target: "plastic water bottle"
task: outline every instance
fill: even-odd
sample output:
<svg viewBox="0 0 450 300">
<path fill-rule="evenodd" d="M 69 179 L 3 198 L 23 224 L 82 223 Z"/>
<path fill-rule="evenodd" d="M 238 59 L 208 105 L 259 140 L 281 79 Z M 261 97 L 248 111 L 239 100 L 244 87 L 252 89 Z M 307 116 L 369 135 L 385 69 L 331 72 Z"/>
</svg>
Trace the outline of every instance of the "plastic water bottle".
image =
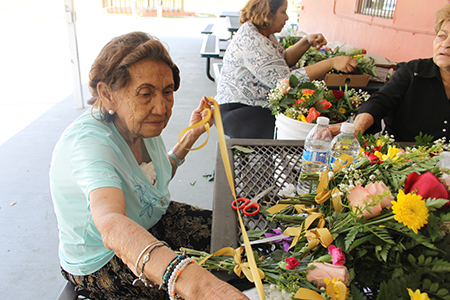
<svg viewBox="0 0 450 300">
<path fill-rule="evenodd" d="M 329 123 L 329 119 L 325 117 L 317 117 L 317 123 L 306 137 L 302 157 L 302 164 L 300 175 L 303 173 L 320 173 L 326 171 L 329 160 L 330 145 L 332 138 L 332 134 L 328 125 Z M 307 193 L 315 193 L 317 187 L 317 183 L 311 180 L 299 180 L 297 186 L 297 191 L 299 195 Z M 309 162 L 313 162 L 315 161 L 320 163 L 306 163 Z"/>
<path fill-rule="evenodd" d="M 360 152 L 360 145 L 357 139 L 354 134 L 355 126 L 351 123 L 343 123 L 341 126 L 341 133 L 339 134 L 332 140 L 330 150 L 330 159 L 329 164 L 332 169 L 336 163 L 346 164 L 345 160 L 340 159 L 341 155 L 345 154 L 351 156 L 355 160 L 358 156 Z"/>
</svg>

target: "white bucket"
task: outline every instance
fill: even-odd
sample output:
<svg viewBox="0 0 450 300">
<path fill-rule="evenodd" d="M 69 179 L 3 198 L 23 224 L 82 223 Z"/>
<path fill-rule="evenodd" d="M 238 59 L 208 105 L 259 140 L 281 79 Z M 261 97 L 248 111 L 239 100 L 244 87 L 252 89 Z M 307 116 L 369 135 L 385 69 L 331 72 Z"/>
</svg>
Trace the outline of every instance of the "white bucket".
<svg viewBox="0 0 450 300">
<path fill-rule="evenodd" d="M 283 114 L 279 114 L 275 116 L 276 120 L 275 124 L 276 128 L 276 139 L 283 140 L 305 140 L 306 137 L 310 130 L 317 124 L 313 123 L 308 123 L 292 119 L 288 117 Z"/>
</svg>

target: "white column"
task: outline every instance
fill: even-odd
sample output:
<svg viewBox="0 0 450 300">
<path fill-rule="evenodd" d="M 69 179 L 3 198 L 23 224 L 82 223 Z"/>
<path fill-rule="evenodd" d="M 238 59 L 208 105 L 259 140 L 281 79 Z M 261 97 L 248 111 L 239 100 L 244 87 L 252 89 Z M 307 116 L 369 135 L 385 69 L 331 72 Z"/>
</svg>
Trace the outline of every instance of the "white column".
<svg viewBox="0 0 450 300">
<path fill-rule="evenodd" d="M 80 72 L 80 66 L 79 61 L 76 28 L 75 24 L 76 20 L 76 15 L 73 4 L 73 0 L 64 0 L 65 8 L 65 13 L 68 31 L 69 42 L 70 52 L 70 56 L 72 67 L 74 88 L 75 104 L 76 108 L 84 108 L 84 102 L 83 97 L 82 84 Z"/>
</svg>

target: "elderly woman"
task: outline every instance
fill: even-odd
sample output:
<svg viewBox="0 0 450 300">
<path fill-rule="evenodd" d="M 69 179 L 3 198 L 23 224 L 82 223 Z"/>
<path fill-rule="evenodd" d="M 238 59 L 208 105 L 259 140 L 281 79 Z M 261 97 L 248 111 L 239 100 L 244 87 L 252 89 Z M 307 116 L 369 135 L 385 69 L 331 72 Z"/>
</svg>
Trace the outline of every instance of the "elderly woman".
<svg viewBox="0 0 450 300">
<path fill-rule="evenodd" d="M 450 139 L 450 105 L 449 101 L 450 95 L 450 3 L 446 6 L 437 12 L 435 27 L 436 36 L 433 42 L 433 57 L 426 59 L 418 59 L 397 65 L 397 70 L 389 81 L 378 92 L 374 93 L 367 102 L 363 103 L 354 122 L 356 132 L 375 133 L 381 131 L 381 120 L 384 120 L 385 126 L 384 132 L 394 136 L 397 141 L 414 142 L 416 136 L 421 133 L 431 135 L 436 139 L 443 138 Z"/>
<path fill-rule="evenodd" d="M 93 105 L 92 110 L 84 113 L 66 129 L 54 149 L 50 173 L 51 190 L 60 233 L 59 253 L 63 276 L 74 285 L 79 293 L 92 299 L 248 299 L 245 295 L 226 283 L 218 279 L 186 256 L 175 252 L 180 246 L 208 250 L 210 236 L 211 212 L 195 208 L 185 204 L 171 202 L 168 187 L 169 182 L 195 142 L 205 131 L 204 126 L 192 129 L 167 153 L 161 135 L 171 116 L 174 103 L 174 92 L 179 88 L 180 82 L 179 70 L 160 41 L 142 32 L 133 32 L 113 39 L 104 47 L 91 68 L 89 86 L 93 96 L 88 103 Z M 212 107 L 204 97 L 191 116 L 191 124 L 198 122 L 204 117 L 203 107 Z"/>
<path fill-rule="evenodd" d="M 273 138 L 275 125 L 275 118 L 269 109 L 262 106 L 268 102 L 267 97 L 271 89 L 283 78 L 289 78 L 293 73 L 303 81 L 311 81 L 319 78 L 332 69 L 347 72 L 353 72 L 358 62 L 347 56 L 342 56 L 323 61 L 304 68 L 292 69 L 307 50 L 312 46 L 319 48 L 327 43 L 326 39 L 320 34 L 311 34 L 304 37 L 285 51 L 273 34 L 280 32 L 288 19 L 286 0 L 249 0 L 241 11 L 240 21 L 242 25 L 228 47 L 223 60 L 223 65 L 215 99 L 219 103 L 224 127 L 225 134 L 233 138 Z"/>
</svg>

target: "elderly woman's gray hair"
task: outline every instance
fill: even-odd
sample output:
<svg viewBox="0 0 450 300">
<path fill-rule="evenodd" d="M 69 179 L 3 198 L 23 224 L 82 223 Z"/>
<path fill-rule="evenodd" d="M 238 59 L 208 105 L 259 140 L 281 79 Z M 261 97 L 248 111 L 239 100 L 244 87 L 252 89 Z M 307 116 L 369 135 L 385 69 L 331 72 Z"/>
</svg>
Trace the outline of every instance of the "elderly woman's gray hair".
<svg viewBox="0 0 450 300">
<path fill-rule="evenodd" d="M 101 114 L 101 119 L 107 121 L 112 121 L 115 117 L 107 113 L 98 97 L 97 86 L 99 82 L 104 82 L 113 91 L 117 91 L 126 86 L 130 79 L 128 68 L 132 65 L 144 59 L 148 59 L 165 62 L 172 70 L 174 85 L 174 91 L 178 90 L 180 83 L 180 79 L 179 70 L 177 66 L 172 60 L 167 50 L 159 40 L 149 34 L 142 32 L 132 32 L 115 38 L 105 45 L 91 67 L 90 74 L 89 88 L 92 96 L 92 98 L 88 100 L 88 104 L 93 105 L 93 108 L 97 107 Z"/>
<path fill-rule="evenodd" d="M 436 13 L 435 30 L 436 34 L 440 31 L 442 27 L 445 22 L 450 21 L 450 4 L 448 4 L 445 6 Z"/>
</svg>

